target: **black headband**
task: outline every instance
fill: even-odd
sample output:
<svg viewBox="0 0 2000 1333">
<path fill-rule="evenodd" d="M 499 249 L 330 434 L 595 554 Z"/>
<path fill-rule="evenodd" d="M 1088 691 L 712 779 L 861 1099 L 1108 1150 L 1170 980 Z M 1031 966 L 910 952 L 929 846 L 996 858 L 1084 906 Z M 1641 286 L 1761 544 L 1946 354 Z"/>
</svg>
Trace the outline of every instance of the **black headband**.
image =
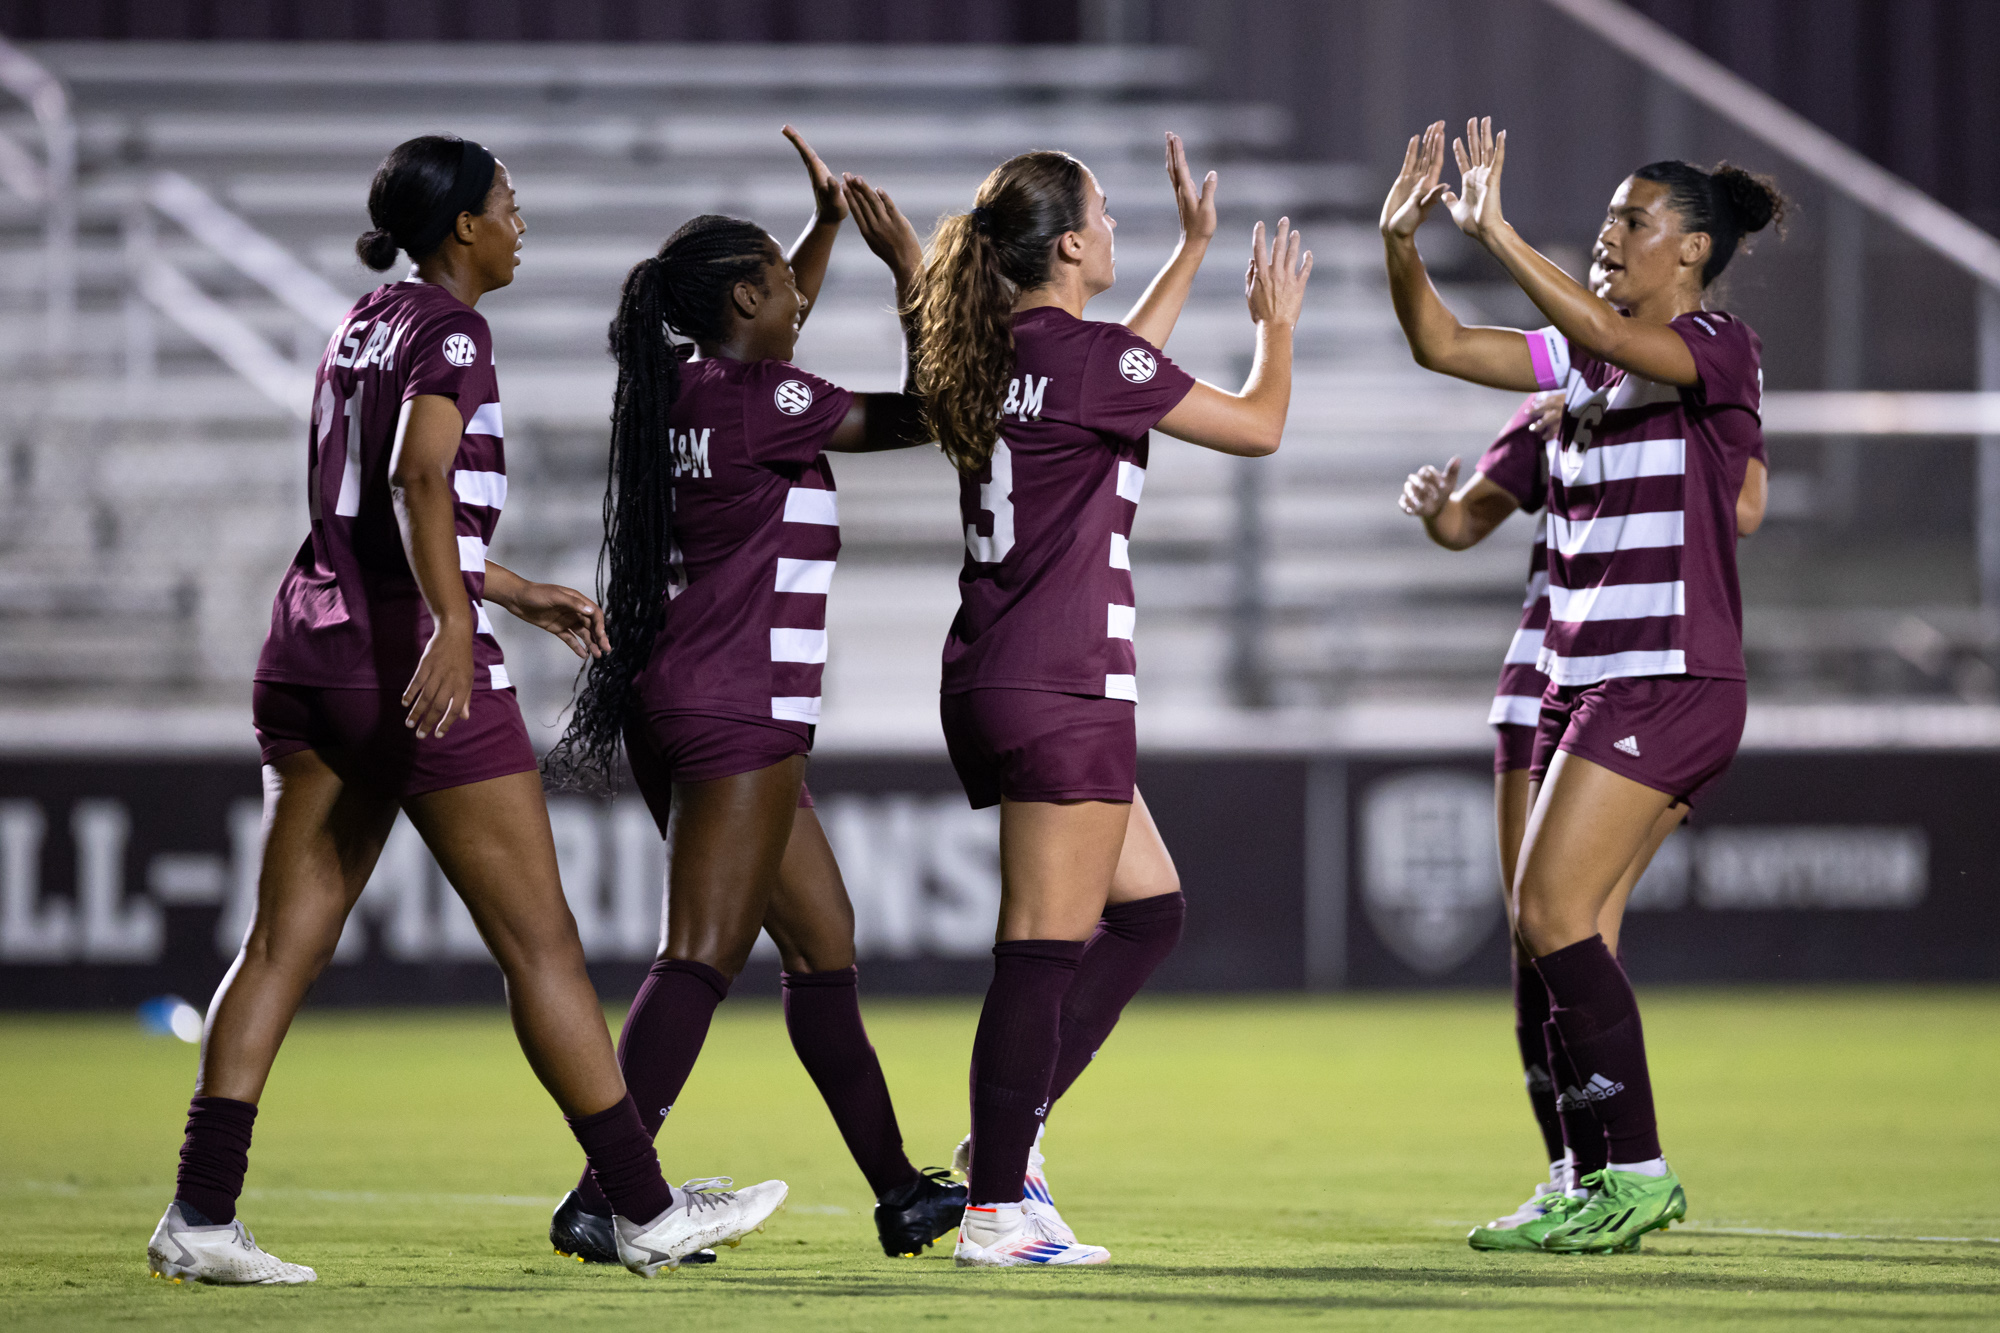
<svg viewBox="0 0 2000 1333">
<path fill-rule="evenodd" d="M 460 156 L 453 185 L 422 234 L 398 242 L 412 258 L 420 259 L 430 254 L 454 231 L 458 217 L 463 213 L 482 214 L 496 175 L 497 162 L 491 152 L 474 141 L 460 140 Z"/>
<path fill-rule="evenodd" d="M 978 233 L 990 237 L 992 233 L 993 220 L 991 210 L 983 206 L 979 206 L 972 209 L 969 214 L 974 228 Z"/>
</svg>

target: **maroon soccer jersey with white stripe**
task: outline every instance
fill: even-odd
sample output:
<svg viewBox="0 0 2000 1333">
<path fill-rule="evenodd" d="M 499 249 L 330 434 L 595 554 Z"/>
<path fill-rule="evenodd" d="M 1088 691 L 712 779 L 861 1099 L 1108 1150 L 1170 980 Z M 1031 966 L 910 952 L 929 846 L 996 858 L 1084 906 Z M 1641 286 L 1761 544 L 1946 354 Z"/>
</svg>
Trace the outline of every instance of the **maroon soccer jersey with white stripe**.
<svg viewBox="0 0 2000 1333">
<path fill-rule="evenodd" d="M 308 503 L 312 530 L 284 577 L 274 603 L 271 625 L 255 674 L 256 680 L 330 688 L 405 689 L 434 628 L 406 556 L 390 499 L 389 471 L 402 404 L 422 394 L 453 398 L 466 425 L 453 465 L 456 533 L 463 586 L 477 617 L 474 688 L 511 686 L 483 602 L 486 554 L 506 496 L 503 430 L 490 332 L 484 318 L 441 287 L 412 279 L 383 285 L 357 302 L 331 339 L 318 367 L 308 443 Z"/>
<path fill-rule="evenodd" d="M 944 648 L 942 691 L 947 694 L 985 687 L 1021 688 L 1136 700 L 1135 615 L 1128 542 L 1148 463 L 1148 431 L 1186 395 L 1195 380 L 1122 324 L 1079 320 L 1057 307 L 1037 307 L 1014 316 L 1015 366 L 992 459 L 977 476 L 960 473 L 960 508 L 968 548 L 959 582 L 961 605 Z"/>
<path fill-rule="evenodd" d="M 1736 505 L 1751 458 L 1762 460 L 1760 338 L 1727 313 L 1702 311 L 1679 316 L 1669 324 L 1691 351 L 1701 380 L 1687 389 L 1646 380 L 1586 354 L 1551 327 L 1527 335 L 1539 385 L 1566 393 L 1561 445 L 1550 449 L 1548 531 L 1550 618 L 1538 664 L 1557 686 L 1581 686 L 1616 677 L 1679 675 L 1743 679 L 1741 602 L 1736 563 Z"/>
<path fill-rule="evenodd" d="M 849 411 L 853 394 L 787 362 L 708 358 L 683 365 L 680 394 L 669 415 L 674 537 L 672 584 L 661 627 L 638 683 L 642 707 L 816 724 L 819 720 L 822 676 L 827 655 L 826 602 L 840 545 L 835 484 L 824 448 Z"/>
<path fill-rule="evenodd" d="M 1488 720 L 1490 725 L 1510 724 L 1533 727 L 1538 724 L 1543 693 L 1550 682 L 1537 664 L 1547 626 L 1549 609 L 1545 511 L 1549 463 L 1545 443 L 1528 427 L 1534 416 L 1535 397 L 1528 398 L 1477 462 L 1478 472 L 1513 496 L 1522 511 L 1537 515 L 1525 598 L 1519 625 L 1507 651 Z"/>
</svg>

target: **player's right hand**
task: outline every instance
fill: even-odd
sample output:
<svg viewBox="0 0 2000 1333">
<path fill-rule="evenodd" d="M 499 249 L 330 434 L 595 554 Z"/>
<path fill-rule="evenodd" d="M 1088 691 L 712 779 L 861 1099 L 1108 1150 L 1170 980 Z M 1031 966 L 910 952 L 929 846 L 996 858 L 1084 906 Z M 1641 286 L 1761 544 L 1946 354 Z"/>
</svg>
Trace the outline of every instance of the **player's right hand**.
<svg viewBox="0 0 2000 1333">
<path fill-rule="evenodd" d="M 1246 297 L 1253 324 L 1273 323 L 1286 328 L 1295 327 L 1299 320 L 1305 288 L 1313 265 L 1312 251 L 1302 249 L 1302 235 L 1291 229 L 1288 218 L 1281 218 L 1266 247 L 1264 225 L 1260 220 L 1254 227 L 1251 259 L 1246 276 Z"/>
<path fill-rule="evenodd" d="M 436 626 L 401 702 L 410 708 L 404 723 L 420 738 L 442 738 L 455 722 L 469 718 L 474 675 L 473 644 L 474 629 L 469 621 Z"/>
<path fill-rule="evenodd" d="M 1399 500 L 1399 506 L 1404 513 L 1423 519 L 1435 517 L 1455 490 L 1461 467 L 1461 459 L 1453 456 L 1443 471 L 1426 464 L 1406 479 Z"/>
<path fill-rule="evenodd" d="M 875 188 L 858 175 L 847 173 L 844 180 L 853 218 L 868 247 L 890 267 L 900 287 L 915 279 L 922 269 L 924 260 L 922 245 L 913 226 L 900 211 L 886 191 Z"/>
<path fill-rule="evenodd" d="M 1216 196 L 1218 177 L 1214 171 L 1208 172 L 1197 191 L 1181 138 L 1170 131 L 1167 135 L 1167 168 L 1176 203 L 1182 235 L 1186 241 L 1205 246 L 1218 228 Z"/>
<path fill-rule="evenodd" d="M 1565 401 L 1564 395 L 1560 392 L 1552 391 L 1535 396 L 1528 428 L 1536 437 L 1545 441 L 1556 438 L 1560 433 Z"/>
</svg>

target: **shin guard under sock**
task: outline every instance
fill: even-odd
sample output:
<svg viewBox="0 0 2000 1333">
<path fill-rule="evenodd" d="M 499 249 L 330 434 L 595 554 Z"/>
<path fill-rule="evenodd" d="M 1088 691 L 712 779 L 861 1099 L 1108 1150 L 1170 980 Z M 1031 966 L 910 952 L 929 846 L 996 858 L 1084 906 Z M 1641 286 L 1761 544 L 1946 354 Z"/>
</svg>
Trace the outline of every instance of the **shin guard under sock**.
<svg viewBox="0 0 2000 1333">
<path fill-rule="evenodd" d="M 1552 999 L 1552 1016 L 1579 1080 L 1576 1093 L 1591 1105 L 1604 1127 L 1609 1159 L 1625 1162 L 1644 1161 L 1661 1156 L 1639 1009 L 1628 979 L 1598 935 L 1535 960 Z"/>
<path fill-rule="evenodd" d="M 971 1119 L 973 1150 L 968 1200 L 981 1204 L 1013 1204 L 1021 1201 L 1028 1156 L 1045 1113 L 1058 1049 L 1060 1020 L 1065 996 L 1076 975 L 1085 944 L 1059 940 L 1006 941 L 994 946 L 995 970 L 977 1027 L 971 1065 Z"/>
<path fill-rule="evenodd" d="M 647 1135 L 654 1136 L 680 1093 L 699 1055 L 715 1011 L 730 989 L 730 979 L 706 964 L 690 960 L 664 959 L 654 962 L 631 1007 L 618 1043 L 619 1064 Z M 576 1188 L 585 1211 L 602 1215 L 613 1210 L 585 1168 Z"/>
<path fill-rule="evenodd" d="M 597 1191 L 608 1201 L 608 1209 L 632 1222 L 648 1223 L 672 1206 L 673 1196 L 662 1175 L 650 1133 L 644 1125 L 630 1092 L 619 1102 L 598 1113 L 566 1119 L 588 1162 L 586 1174 L 594 1180 Z"/>
<path fill-rule="evenodd" d="M 1511 974 L 1515 1014 L 1515 1035 L 1531 1107 L 1544 1141 L 1548 1161 L 1562 1159 L 1565 1149 L 1564 1127 L 1558 1113 L 1558 1087 L 1552 1069 L 1544 1028 L 1549 1020 L 1549 994 L 1531 960 L 1524 959 L 1517 948 L 1511 955 Z"/>
<path fill-rule="evenodd" d="M 1051 1105 L 1063 1095 L 1092 1060 L 1117 1023 L 1122 1011 L 1179 941 L 1186 912 L 1184 895 L 1177 892 L 1107 906 L 1090 940 L 1085 945 L 1080 964 L 1063 1004 L 1060 1027 L 1060 1047 L 1048 1097 Z"/>
<path fill-rule="evenodd" d="M 827 972 L 782 972 L 784 1014 L 788 1033 L 798 1057 L 820 1092 L 858 1166 L 878 1198 L 911 1181 L 919 1174 L 904 1152 L 893 1104 L 876 1054 L 867 1036 L 858 1001 L 858 969 L 852 966 Z"/>
<path fill-rule="evenodd" d="M 235 1204 L 242 1191 L 257 1105 L 221 1097 L 197 1096 L 191 1099 L 177 1176 L 175 1199 L 198 1212 L 207 1225 L 226 1225 L 235 1219 Z"/>
</svg>

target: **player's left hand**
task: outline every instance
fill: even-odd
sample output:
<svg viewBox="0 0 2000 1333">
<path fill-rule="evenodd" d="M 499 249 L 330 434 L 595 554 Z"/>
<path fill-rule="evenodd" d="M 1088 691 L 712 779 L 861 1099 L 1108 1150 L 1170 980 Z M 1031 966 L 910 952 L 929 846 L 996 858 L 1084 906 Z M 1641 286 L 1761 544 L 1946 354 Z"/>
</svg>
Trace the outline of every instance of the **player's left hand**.
<svg viewBox="0 0 2000 1333">
<path fill-rule="evenodd" d="M 1206 174 L 1197 190 L 1182 142 L 1177 134 L 1169 132 L 1167 136 L 1166 164 L 1176 203 L 1183 238 L 1189 242 L 1205 246 L 1218 228 L 1216 196 L 1218 178 L 1214 170 Z"/>
<path fill-rule="evenodd" d="M 1461 177 L 1460 189 L 1455 193 L 1447 189 L 1441 196 L 1454 221 L 1464 233 L 1482 242 L 1505 226 L 1501 205 L 1500 185 L 1505 152 L 1506 133 L 1493 134 L 1491 117 L 1468 120 L 1466 138 L 1453 140 L 1453 152 Z"/>
<path fill-rule="evenodd" d="M 611 650 L 603 610 L 591 599 L 578 591 L 561 585 L 527 582 L 516 592 L 507 607 L 516 617 L 558 637 L 580 658 L 588 659 L 607 654 Z"/>
<path fill-rule="evenodd" d="M 846 173 L 844 180 L 856 225 L 869 249 L 890 267 L 901 290 L 921 272 L 924 261 L 922 245 L 913 226 L 901 212 L 887 192 L 876 188 L 854 173 Z"/>
<path fill-rule="evenodd" d="M 819 156 L 795 129 L 787 123 L 782 131 L 798 153 L 808 172 L 815 198 L 816 220 L 823 225 L 837 225 L 849 216 L 849 204 L 841 182 L 826 166 Z"/>
<path fill-rule="evenodd" d="M 1560 433 L 1565 403 L 1564 394 L 1552 391 L 1536 396 L 1528 425 L 1529 430 L 1538 438 L 1546 441 L 1557 437 Z"/>
</svg>

